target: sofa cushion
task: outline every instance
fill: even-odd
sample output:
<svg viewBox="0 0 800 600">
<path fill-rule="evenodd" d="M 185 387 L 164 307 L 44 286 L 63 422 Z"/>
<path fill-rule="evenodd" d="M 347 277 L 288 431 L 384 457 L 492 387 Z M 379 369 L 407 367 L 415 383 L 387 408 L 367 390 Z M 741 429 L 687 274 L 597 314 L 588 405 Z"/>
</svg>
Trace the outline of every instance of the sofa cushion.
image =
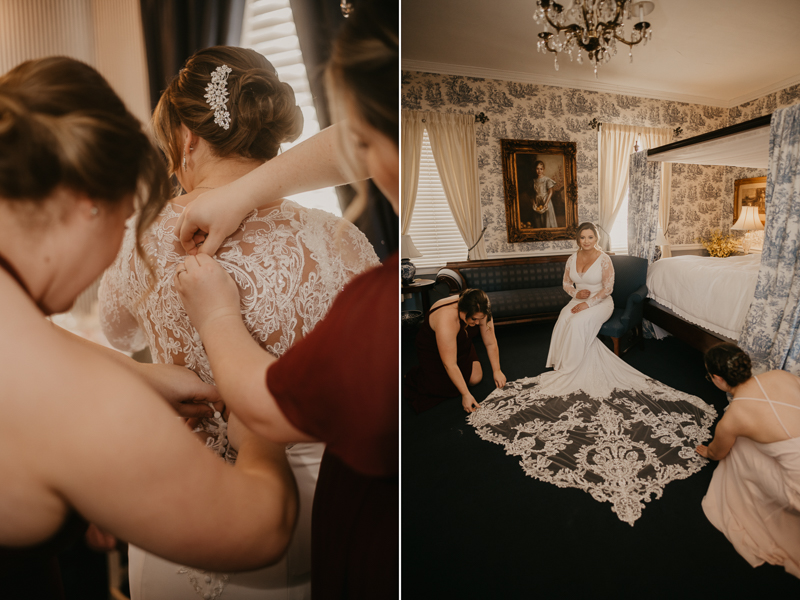
<svg viewBox="0 0 800 600">
<path fill-rule="evenodd" d="M 558 312 L 572 299 L 564 290 L 560 285 L 556 287 L 545 287 L 503 291 L 486 292 L 491 304 L 492 316 L 499 319 L 544 313 Z"/>
<path fill-rule="evenodd" d="M 471 268 L 466 267 L 459 269 L 469 288 L 477 288 L 487 292 L 494 292 L 534 288 L 561 287 L 563 282 L 564 262 L 554 262 L 552 263 L 538 263 Z"/>
</svg>

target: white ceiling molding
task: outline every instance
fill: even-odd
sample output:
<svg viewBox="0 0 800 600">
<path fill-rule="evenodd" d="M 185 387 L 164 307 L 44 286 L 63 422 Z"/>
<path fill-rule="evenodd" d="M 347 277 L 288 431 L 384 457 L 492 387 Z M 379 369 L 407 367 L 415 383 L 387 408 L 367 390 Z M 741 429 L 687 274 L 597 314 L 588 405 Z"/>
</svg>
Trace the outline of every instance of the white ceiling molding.
<svg viewBox="0 0 800 600">
<path fill-rule="evenodd" d="M 600 81 L 592 82 L 566 79 L 562 77 L 541 75 L 530 73 L 506 71 L 462 65 L 447 64 L 412 60 L 401 60 L 401 70 L 447 75 L 454 75 L 551 86 L 634 96 L 638 97 L 681 102 L 725 108 L 730 108 L 791 86 L 800 82 L 800 75 L 783 81 L 748 95 L 726 100 L 715 98 L 650 90 L 641 88 L 604 83 Z"/>
<path fill-rule="evenodd" d="M 760 89 L 750 94 L 737 97 L 732 99 L 729 103 L 728 108 L 738 106 L 744 103 L 752 101 L 767 95 L 787 88 L 800 83 L 800 75 L 796 75 L 774 84 Z"/>
</svg>

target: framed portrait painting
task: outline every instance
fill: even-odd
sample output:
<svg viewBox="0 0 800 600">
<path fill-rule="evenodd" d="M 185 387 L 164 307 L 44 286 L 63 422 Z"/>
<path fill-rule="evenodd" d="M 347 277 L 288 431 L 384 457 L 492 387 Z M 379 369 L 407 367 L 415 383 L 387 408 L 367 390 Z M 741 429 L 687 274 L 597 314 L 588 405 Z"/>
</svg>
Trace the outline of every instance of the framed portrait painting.
<svg viewBox="0 0 800 600">
<path fill-rule="evenodd" d="M 501 140 L 508 242 L 566 240 L 574 239 L 577 229 L 576 143 L 572 142 L 517 140 Z"/>
<path fill-rule="evenodd" d="M 748 205 L 757 206 L 762 225 L 765 223 L 765 205 L 766 177 L 756 177 L 736 180 L 734 186 L 734 206 L 733 223 L 735 224 L 739 217 L 743 204 Z"/>
</svg>

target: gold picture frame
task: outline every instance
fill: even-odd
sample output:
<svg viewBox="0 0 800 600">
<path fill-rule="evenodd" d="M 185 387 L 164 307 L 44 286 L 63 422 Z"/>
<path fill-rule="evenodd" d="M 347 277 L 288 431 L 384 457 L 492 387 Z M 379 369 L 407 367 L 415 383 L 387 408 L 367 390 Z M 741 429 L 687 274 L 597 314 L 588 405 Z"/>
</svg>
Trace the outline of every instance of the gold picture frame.
<svg viewBox="0 0 800 600">
<path fill-rule="evenodd" d="M 520 242 L 562 240 L 574 240 L 577 230 L 577 207 L 576 142 L 569 142 L 501 139 L 507 231 L 509 243 Z"/>
<path fill-rule="evenodd" d="M 756 177 L 736 180 L 734 186 L 734 198 L 733 225 L 738 220 L 743 202 L 758 206 L 758 213 L 763 225 L 766 217 L 765 210 L 765 203 L 766 177 Z"/>
</svg>

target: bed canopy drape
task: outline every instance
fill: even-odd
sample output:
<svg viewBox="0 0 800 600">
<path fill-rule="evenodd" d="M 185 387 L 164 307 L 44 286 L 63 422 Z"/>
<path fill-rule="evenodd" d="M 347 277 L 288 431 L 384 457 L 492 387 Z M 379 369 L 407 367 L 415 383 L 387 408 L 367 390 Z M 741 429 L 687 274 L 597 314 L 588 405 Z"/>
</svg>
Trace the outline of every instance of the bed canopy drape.
<svg viewBox="0 0 800 600">
<path fill-rule="evenodd" d="M 662 169 L 659 163 L 647 161 L 647 151 L 643 151 L 632 154 L 630 158 L 628 214 L 628 255 L 647 259 L 648 264 L 652 264 L 654 258 L 659 217 L 659 206 L 661 194 L 661 175 Z"/>
<path fill-rule="evenodd" d="M 800 272 L 800 259 L 800 170 L 800 104 L 773 112 L 769 140 L 769 162 L 766 193 L 766 209 L 767 215 L 762 256 L 754 298 L 750 306 L 739 342 L 741 346 L 750 355 L 755 373 L 781 368 L 800 376 Z"/>
</svg>

